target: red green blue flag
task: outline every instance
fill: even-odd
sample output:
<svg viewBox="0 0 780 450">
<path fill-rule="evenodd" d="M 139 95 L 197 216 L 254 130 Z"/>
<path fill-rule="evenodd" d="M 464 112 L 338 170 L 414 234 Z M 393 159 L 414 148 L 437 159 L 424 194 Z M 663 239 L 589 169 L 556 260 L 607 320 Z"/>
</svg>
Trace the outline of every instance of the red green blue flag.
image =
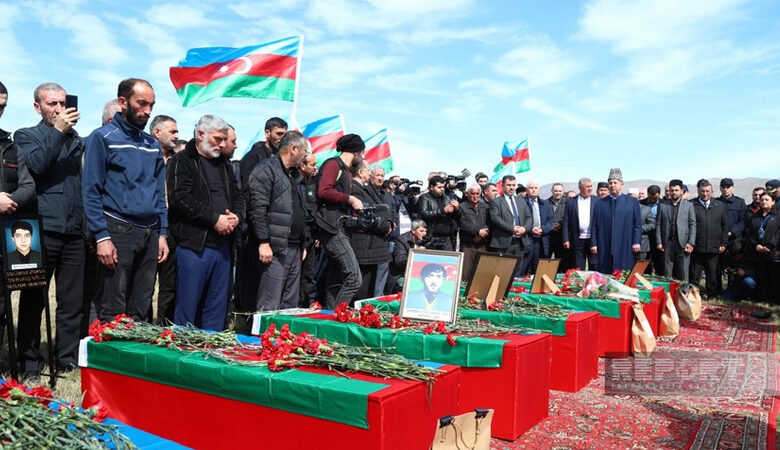
<svg viewBox="0 0 780 450">
<path fill-rule="evenodd" d="M 366 147 L 363 157 L 368 161 L 370 167 L 378 166 L 383 168 L 387 174 L 393 170 L 393 162 L 391 156 L 387 129 L 383 129 L 364 140 Z"/>
<path fill-rule="evenodd" d="M 184 106 L 193 106 L 218 97 L 235 97 L 266 98 L 287 101 L 296 101 L 303 36 L 295 36 L 261 44 L 239 48 L 223 47 L 207 47 L 190 49 L 177 67 L 170 67 L 170 78 Z"/>
<path fill-rule="evenodd" d="M 337 155 L 336 146 L 337 140 L 345 134 L 345 129 L 344 120 L 342 115 L 337 115 L 318 120 L 305 125 L 301 127 L 301 132 L 309 140 L 311 153 L 315 156 L 318 165 L 330 158 Z"/>
<path fill-rule="evenodd" d="M 526 138 L 519 141 L 513 142 L 508 141 L 504 143 L 501 154 L 501 161 L 494 169 L 494 173 L 489 180 L 495 184 L 502 179 L 504 175 L 513 175 L 517 173 L 526 172 L 530 170 L 530 160 L 528 139 Z"/>
</svg>

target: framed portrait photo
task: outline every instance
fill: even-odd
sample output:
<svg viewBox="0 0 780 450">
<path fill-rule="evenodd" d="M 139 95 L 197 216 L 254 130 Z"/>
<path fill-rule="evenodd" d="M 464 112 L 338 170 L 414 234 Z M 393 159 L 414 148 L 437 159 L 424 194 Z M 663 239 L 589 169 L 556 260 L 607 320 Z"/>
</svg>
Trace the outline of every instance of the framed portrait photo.
<svg viewBox="0 0 780 450">
<path fill-rule="evenodd" d="M 36 216 L 10 216 L 2 220 L 2 227 L 4 236 L 2 240 L 3 268 L 4 272 L 11 272 L 44 268 L 42 230 L 40 218 Z"/>
<path fill-rule="evenodd" d="M 456 320 L 463 258 L 463 254 L 459 252 L 454 252 L 418 249 L 412 249 L 409 254 L 400 307 L 400 315 L 404 318 L 452 323 Z"/>
</svg>

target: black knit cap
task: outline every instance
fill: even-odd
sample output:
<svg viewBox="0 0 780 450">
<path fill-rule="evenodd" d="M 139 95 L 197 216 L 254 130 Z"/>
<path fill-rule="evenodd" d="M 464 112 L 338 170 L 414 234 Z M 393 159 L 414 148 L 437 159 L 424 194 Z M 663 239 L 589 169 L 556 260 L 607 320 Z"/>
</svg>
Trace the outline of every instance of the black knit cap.
<svg viewBox="0 0 780 450">
<path fill-rule="evenodd" d="M 359 135 L 350 133 L 345 135 L 338 139 L 337 144 L 337 151 L 340 152 L 358 153 L 365 150 L 365 143 Z"/>
</svg>

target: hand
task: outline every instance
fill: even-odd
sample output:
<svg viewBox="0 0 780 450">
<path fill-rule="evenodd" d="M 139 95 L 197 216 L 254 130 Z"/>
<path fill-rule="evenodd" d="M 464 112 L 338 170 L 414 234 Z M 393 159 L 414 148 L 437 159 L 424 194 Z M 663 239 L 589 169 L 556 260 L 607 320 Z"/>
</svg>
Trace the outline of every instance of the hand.
<svg viewBox="0 0 780 450">
<path fill-rule="evenodd" d="M 633 246 L 632 244 L 632 251 L 635 253 L 639 253 L 641 248 L 642 247 L 638 244 L 634 244 Z"/>
<path fill-rule="evenodd" d="M 232 228 L 235 229 L 239 224 L 239 220 L 238 216 L 230 211 L 230 210 L 226 209 L 224 213 L 224 214 L 228 216 L 229 221 L 232 225 Z"/>
<path fill-rule="evenodd" d="M 314 242 L 314 248 L 319 249 L 321 245 L 321 243 L 319 239 L 315 239 Z"/>
<path fill-rule="evenodd" d="M 725 250 L 725 246 L 719 246 L 718 249 L 718 253 L 723 253 Z"/>
<path fill-rule="evenodd" d="M 159 236 L 158 243 L 158 264 L 164 262 L 168 258 L 169 254 L 169 250 L 167 242 L 167 238 L 164 236 Z"/>
<path fill-rule="evenodd" d="M 543 231 L 541 227 L 534 227 L 531 232 L 532 232 L 533 235 L 537 237 L 541 236 Z"/>
<path fill-rule="evenodd" d="M 487 228 L 482 228 L 484 229 L 480 229 L 478 234 L 479 234 L 480 237 L 483 238 L 487 237 L 489 234 L 489 229 Z"/>
<path fill-rule="evenodd" d="M 597 246 L 592 246 L 590 250 L 592 254 L 598 254 L 598 251 Z"/>
<path fill-rule="evenodd" d="M 561 228 L 561 223 L 555 223 L 552 228 L 551 230 L 554 231 L 559 231 Z"/>
<path fill-rule="evenodd" d="M 474 238 L 474 242 L 480 242 L 482 239 L 483 238 L 479 235 L 476 235 Z"/>
<path fill-rule="evenodd" d="M 443 209 L 444 212 L 448 214 L 454 212 L 455 209 L 453 205 L 451 204 L 447 204 Z"/>
<path fill-rule="evenodd" d="M 563 245 L 562 243 L 564 249 L 568 249 L 567 250 L 571 248 L 570 242 L 568 241 L 564 242 L 563 241 Z"/>
<path fill-rule="evenodd" d="M 684 252 L 687 253 L 691 254 L 694 248 L 691 244 L 686 244 L 684 248 Z"/>
<path fill-rule="evenodd" d="M 67 134 L 72 128 L 80 118 L 80 113 L 74 108 L 67 108 L 55 117 L 53 127 L 63 134 Z"/>
<path fill-rule="evenodd" d="M 761 253 L 768 253 L 769 251 L 769 249 L 768 248 L 760 244 L 756 246 L 756 251 L 760 252 Z"/>
<path fill-rule="evenodd" d="M 258 248 L 260 262 L 264 264 L 269 264 L 272 260 L 273 256 L 273 252 L 269 243 L 261 243 Z"/>
<path fill-rule="evenodd" d="M 116 264 L 118 263 L 118 257 L 117 252 L 115 247 L 110 239 L 107 239 L 102 241 L 97 244 L 97 257 L 98 261 L 109 269 L 114 269 Z"/>
<path fill-rule="evenodd" d="M 231 218 L 228 214 L 221 214 L 217 222 L 213 227 L 217 234 L 222 235 L 228 235 L 233 231 L 234 225 L 232 225 Z"/>
<path fill-rule="evenodd" d="M 513 230 L 513 235 L 518 237 L 524 235 L 527 231 L 525 227 L 521 226 L 515 226 Z"/>
<path fill-rule="evenodd" d="M 18 206 L 16 202 L 14 202 L 9 194 L 5 192 L 0 192 L 0 214 L 13 214 L 16 210 Z"/>
<path fill-rule="evenodd" d="M 349 198 L 348 203 L 353 210 L 358 213 L 362 212 L 363 208 L 363 204 L 361 200 L 354 196 L 349 196 Z"/>
<path fill-rule="evenodd" d="M 302 254 L 301 261 L 305 260 L 307 255 L 307 249 L 304 248 L 302 251 Z"/>
<path fill-rule="evenodd" d="M 451 204 L 456 211 L 459 207 L 459 203 L 456 199 L 452 199 L 450 202 L 450 206 Z"/>
<path fill-rule="evenodd" d="M 664 252 L 664 248 L 662 244 L 658 244 L 656 248 L 657 248 L 658 251 Z"/>
</svg>

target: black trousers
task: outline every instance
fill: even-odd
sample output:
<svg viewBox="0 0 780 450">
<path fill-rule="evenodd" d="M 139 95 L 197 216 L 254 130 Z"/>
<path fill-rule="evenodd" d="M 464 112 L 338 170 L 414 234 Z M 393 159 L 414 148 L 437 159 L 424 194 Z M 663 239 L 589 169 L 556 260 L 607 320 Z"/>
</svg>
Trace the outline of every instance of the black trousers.
<svg viewBox="0 0 780 450">
<path fill-rule="evenodd" d="M 513 238 L 509 246 L 505 249 L 489 248 L 490 252 L 516 256 L 518 260 L 513 277 L 517 278 L 524 276 L 524 259 L 525 249 L 520 238 Z"/>
<path fill-rule="evenodd" d="M 158 293 L 156 319 L 157 323 L 166 324 L 173 322 L 175 305 L 177 274 L 175 248 L 174 241 L 168 236 L 167 241 L 169 250 L 169 254 L 166 260 L 157 266 L 158 282 Z"/>
<path fill-rule="evenodd" d="M 553 257 L 561 260 L 558 268 L 558 273 L 563 273 L 571 267 L 571 251 L 564 248 L 563 246 L 562 235 L 560 231 L 555 232 L 551 232 L 549 236 L 550 240 L 550 249 L 551 255 L 543 255 L 546 257 L 555 256 Z"/>
<path fill-rule="evenodd" d="M 356 300 L 361 300 L 374 297 L 374 292 L 378 271 L 378 264 L 367 264 L 369 265 L 359 264 L 362 280 L 360 287 L 354 296 L 351 302 L 352 304 Z"/>
<path fill-rule="evenodd" d="M 307 249 L 307 254 L 301 264 L 300 286 L 299 297 L 300 295 L 299 304 L 300 307 L 308 307 L 316 296 L 316 287 L 317 281 L 315 272 L 315 268 L 317 257 L 315 254 L 315 247 L 313 241 Z"/>
<path fill-rule="evenodd" d="M 718 295 L 718 283 L 722 281 L 718 273 L 718 269 L 719 253 L 704 253 L 694 252 L 692 255 L 691 274 L 690 272 L 691 283 L 695 285 L 699 284 L 701 272 L 704 268 L 706 280 L 706 295 L 711 298 Z"/>
<path fill-rule="evenodd" d="M 56 327 L 55 350 L 56 364 L 61 367 L 76 363 L 84 303 L 84 268 L 85 260 L 84 241 L 81 235 L 73 235 L 44 231 L 44 243 L 46 254 L 47 279 L 56 278 Z M 38 289 L 22 291 L 20 295 L 19 318 L 17 341 L 20 363 L 20 369 L 24 372 L 40 372 L 43 360 L 39 350 L 41 339 L 40 329 L 44 302 L 48 302 L 48 292 Z"/>
<path fill-rule="evenodd" d="M 597 262 L 598 260 L 597 256 L 590 252 L 591 242 L 591 238 L 585 239 L 575 238 L 571 243 L 571 255 L 573 264 L 571 267 L 583 270 L 598 271 L 598 266 Z"/>
</svg>

